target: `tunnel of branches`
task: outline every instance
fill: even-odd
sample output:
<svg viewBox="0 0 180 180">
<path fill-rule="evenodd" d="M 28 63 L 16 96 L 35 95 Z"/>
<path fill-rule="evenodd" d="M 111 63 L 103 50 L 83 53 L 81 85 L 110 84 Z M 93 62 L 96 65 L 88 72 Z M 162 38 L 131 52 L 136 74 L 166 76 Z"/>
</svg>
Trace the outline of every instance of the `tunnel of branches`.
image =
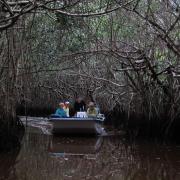
<svg viewBox="0 0 180 180">
<path fill-rule="evenodd" d="M 56 107 L 59 101 L 68 99 L 71 103 L 78 96 L 91 99 L 98 103 L 101 109 L 107 116 L 107 120 L 116 126 L 121 125 L 126 128 L 141 129 L 145 127 L 144 131 L 149 134 L 157 131 L 162 137 L 178 133 L 179 128 L 178 123 L 180 115 L 180 67 L 179 63 L 180 57 L 180 7 L 179 1 L 173 0 L 167 0 L 163 1 L 159 0 L 104 0 L 54 0 L 56 1 L 46 0 L 42 1 L 36 0 L 29 1 L 23 0 L 0 0 L 0 98 L 0 137 L 2 140 L 4 136 L 14 137 L 18 128 L 21 124 L 16 115 L 48 116 Z"/>
</svg>

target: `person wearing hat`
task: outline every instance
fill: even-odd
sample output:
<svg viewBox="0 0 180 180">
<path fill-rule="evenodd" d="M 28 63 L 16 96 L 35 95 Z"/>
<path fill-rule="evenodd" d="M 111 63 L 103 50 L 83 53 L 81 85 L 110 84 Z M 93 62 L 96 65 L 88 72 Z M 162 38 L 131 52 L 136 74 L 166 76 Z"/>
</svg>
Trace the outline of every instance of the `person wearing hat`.
<svg viewBox="0 0 180 180">
<path fill-rule="evenodd" d="M 88 117 L 96 117 L 98 113 L 96 108 L 95 107 L 94 103 L 92 102 L 89 103 L 89 108 L 87 109 L 87 113 Z"/>
<path fill-rule="evenodd" d="M 60 102 L 62 103 L 59 103 L 59 106 L 55 113 L 55 115 L 62 118 L 66 118 L 67 117 L 66 113 L 64 109 L 64 103 Z"/>
<path fill-rule="evenodd" d="M 64 104 L 64 110 L 66 113 L 67 117 L 70 117 L 69 111 L 70 105 L 69 101 L 66 101 Z"/>
</svg>

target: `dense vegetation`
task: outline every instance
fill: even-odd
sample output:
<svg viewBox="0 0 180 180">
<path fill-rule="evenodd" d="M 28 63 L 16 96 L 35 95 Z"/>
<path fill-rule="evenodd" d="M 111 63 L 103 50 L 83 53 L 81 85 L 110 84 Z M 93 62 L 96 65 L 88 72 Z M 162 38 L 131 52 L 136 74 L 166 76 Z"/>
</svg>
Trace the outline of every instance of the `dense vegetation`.
<svg viewBox="0 0 180 180">
<path fill-rule="evenodd" d="M 132 118 L 141 119 L 141 123 L 146 124 L 149 133 L 156 126 L 161 135 L 171 134 L 177 126 L 178 120 L 180 116 L 180 95 L 179 90 L 180 84 L 179 80 L 180 76 L 179 66 L 180 54 L 180 5 L 178 0 L 127 0 L 122 1 L 118 0 L 74 0 L 70 1 L 64 0 L 48 1 L 50 0 L 40 1 L 36 0 L 32 1 L 13 1 L 1 0 L 0 5 L 0 93 L 1 98 L 0 107 L 0 123 L 12 130 L 14 125 L 17 125 L 16 113 L 17 107 L 27 107 L 36 109 L 40 109 L 44 108 L 49 109 L 54 108 L 61 99 L 68 99 L 72 101 L 78 95 L 91 98 L 98 102 L 101 108 L 104 112 L 115 111 L 118 118 L 122 112 L 125 118 L 125 125 L 128 126 Z M 0 138 L 4 132 L 0 129 Z"/>
</svg>

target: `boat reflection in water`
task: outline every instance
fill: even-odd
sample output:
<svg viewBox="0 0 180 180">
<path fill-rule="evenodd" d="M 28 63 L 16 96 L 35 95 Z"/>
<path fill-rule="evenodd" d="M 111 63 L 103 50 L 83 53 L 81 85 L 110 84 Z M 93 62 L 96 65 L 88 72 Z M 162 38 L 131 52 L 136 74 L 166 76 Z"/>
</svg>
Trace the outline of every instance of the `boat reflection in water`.
<svg viewBox="0 0 180 180">
<path fill-rule="evenodd" d="M 87 137 L 82 138 L 76 137 L 71 138 L 57 137 L 53 136 L 49 144 L 48 151 L 50 155 L 58 157 L 75 156 L 94 155 L 99 151 L 103 141 L 103 137 Z"/>
<path fill-rule="evenodd" d="M 70 180 L 88 180 L 135 180 L 180 180 L 180 145 L 171 144 L 162 144 L 157 142 L 137 141 L 130 141 L 121 136 L 114 136 L 110 135 L 101 137 L 83 136 L 78 137 L 66 136 L 56 137 L 49 134 L 45 134 L 50 126 L 44 120 L 39 122 L 36 120 L 27 123 L 33 127 L 27 127 L 26 132 L 23 138 L 21 149 L 11 154 L 11 153 L 0 154 L 0 180 Z"/>
</svg>

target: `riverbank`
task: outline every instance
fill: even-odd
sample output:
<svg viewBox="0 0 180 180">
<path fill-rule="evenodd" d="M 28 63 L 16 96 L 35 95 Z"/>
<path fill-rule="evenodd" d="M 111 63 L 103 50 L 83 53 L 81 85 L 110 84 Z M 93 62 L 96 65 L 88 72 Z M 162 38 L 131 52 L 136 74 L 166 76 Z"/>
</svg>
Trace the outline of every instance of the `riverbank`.
<svg viewBox="0 0 180 180">
<path fill-rule="evenodd" d="M 19 118 L 17 118 L 15 122 L 17 122 L 12 124 L 8 122 L 13 122 L 8 120 L 4 121 L 1 120 L 0 135 L 0 152 L 6 151 L 4 152 L 11 151 L 13 149 L 19 148 L 21 144 L 21 140 L 23 136 L 25 131 L 24 127 Z"/>
<path fill-rule="evenodd" d="M 152 116 L 154 117 L 148 118 L 145 114 L 135 113 L 130 113 L 119 107 L 115 107 L 112 111 L 108 112 L 102 112 L 106 115 L 105 125 L 111 126 L 113 129 L 117 130 L 121 130 L 125 131 L 127 135 L 131 138 L 135 138 L 154 139 L 158 139 L 164 141 L 171 141 L 180 142 L 179 138 L 180 134 L 180 123 L 178 118 L 174 119 L 174 120 L 171 125 L 170 123 L 171 123 L 168 118 L 165 114 L 162 114 L 158 117 Z M 29 116 L 44 117 L 48 117 L 51 113 L 55 111 L 53 108 L 49 107 L 27 107 L 26 112 L 23 106 L 19 106 L 17 109 L 17 114 L 20 115 L 25 116 L 25 112 Z"/>
<path fill-rule="evenodd" d="M 180 130 L 179 132 L 180 127 L 180 123 L 179 119 L 180 117 L 173 120 L 174 121 L 169 121 L 168 117 L 165 115 L 161 115 L 160 117 L 148 118 L 145 115 L 133 113 L 134 114 L 129 114 L 123 111 L 113 111 L 111 112 L 106 114 L 106 124 L 111 125 L 116 129 L 123 129 L 129 137 L 136 139 L 141 138 L 149 140 L 153 139 L 157 139 L 161 141 L 168 141 L 180 143 L 180 138 L 179 140 L 180 134 Z"/>
</svg>

